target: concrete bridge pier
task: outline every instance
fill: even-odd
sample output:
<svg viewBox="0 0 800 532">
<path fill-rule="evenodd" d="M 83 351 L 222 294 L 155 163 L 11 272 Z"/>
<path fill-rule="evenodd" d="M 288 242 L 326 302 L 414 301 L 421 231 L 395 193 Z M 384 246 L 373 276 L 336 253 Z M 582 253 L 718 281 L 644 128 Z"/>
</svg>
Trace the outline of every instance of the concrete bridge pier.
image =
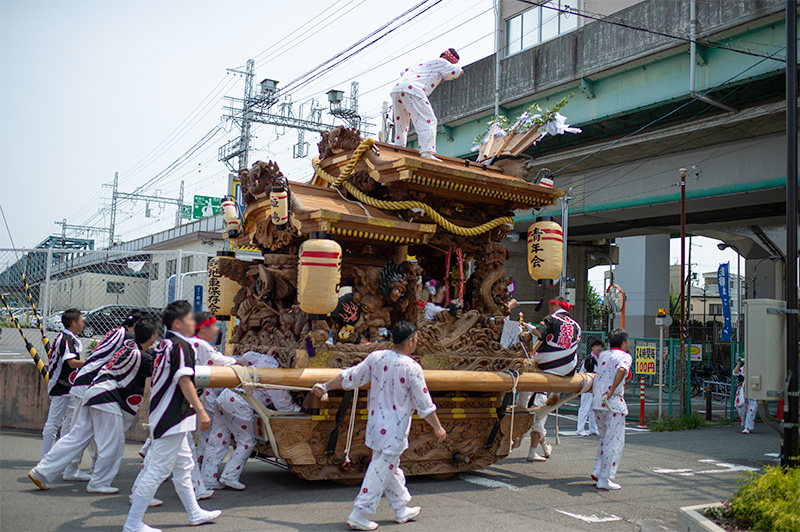
<svg viewBox="0 0 800 532">
<path fill-rule="evenodd" d="M 619 264 L 615 272 L 615 281 L 626 295 L 626 329 L 631 337 L 658 338 L 658 329 L 655 324 L 658 308 L 668 308 L 670 287 L 669 270 L 669 236 L 665 234 L 655 235 L 637 236 L 615 239 L 619 249 Z M 615 326 L 621 326 L 621 319 L 615 318 Z"/>
</svg>

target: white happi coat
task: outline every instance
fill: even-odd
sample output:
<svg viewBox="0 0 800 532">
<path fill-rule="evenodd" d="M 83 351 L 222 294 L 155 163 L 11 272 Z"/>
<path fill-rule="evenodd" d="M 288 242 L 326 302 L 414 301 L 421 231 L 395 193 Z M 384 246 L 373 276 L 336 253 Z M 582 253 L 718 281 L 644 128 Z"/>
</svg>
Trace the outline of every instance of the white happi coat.
<svg viewBox="0 0 800 532">
<path fill-rule="evenodd" d="M 420 365 L 411 358 L 391 350 L 380 350 L 372 353 L 358 365 L 342 370 L 343 381 L 342 386 L 345 390 L 353 389 L 370 383 L 368 406 L 369 412 L 365 444 L 374 451 L 391 455 L 401 455 L 408 446 L 408 435 L 411 427 L 412 415 L 415 410 L 421 419 L 436 411 L 425 382 L 423 371 Z"/>
<path fill-rule="evenodd" d="M 758 405 L 757 400 L 746 398 L 745 380 L 738 387 L 735 396 L 735 406 L 740 417 L 742 427 L 751 431 L 754 430 L 754 426 Z M 735 372 L 732 374 L 736 377 L 746 377 L 745 365 L 740 367 L 738 374 Z"/>
<path fill-rule="evenodd" d="M 454 64 L 443 58 L 437 58 L 406 69 L 402 72 L 400 79 L 391 91 L 393 105 L 395 132 L 394 144 L 400 146 L 406 146 L 409 124 L 412 120 L 417 133 L 420 152 L 435 153 L 437 120 L 429 101 L 428 97 L 442 81 L 458 78 L 462 73 L 462 69 L 458 65 Z"/>
<path fill-rule="evenodd" d="M 613 480 L 620 462 L 625 440 L 625 420 L 628 410 L 624 397 L 624 379 L 606 400 L 602 396 L 605 392 L 612 392 L 611 387 L 618 369 L 623 368 L 629 373 L 632 362 L 632 358 L 630 354 L 617 348 L 610 349 L 599 354 L 593 390 L 592 404 L 600 437 L 596 457 L 593 475 L 600 478 Z"/>
<path fill-rule="evenodd" d="M 206 341 L 197 337 L 190 338 L 190 342 L 195 352 L 195 366 L 231 366 L 236 364 L 236 359 L 232 357 L 224 355 Z M 214 412 L 214 408 L 218 397 L 223 389 L 219 388 L 207 388 L 202 393 L 202 398 L 205 407 L 210 415 Z M 197 454 L 200 458 L 205 456 L 208 431 L 200 434 L 197 449 Z"/>
</svg>

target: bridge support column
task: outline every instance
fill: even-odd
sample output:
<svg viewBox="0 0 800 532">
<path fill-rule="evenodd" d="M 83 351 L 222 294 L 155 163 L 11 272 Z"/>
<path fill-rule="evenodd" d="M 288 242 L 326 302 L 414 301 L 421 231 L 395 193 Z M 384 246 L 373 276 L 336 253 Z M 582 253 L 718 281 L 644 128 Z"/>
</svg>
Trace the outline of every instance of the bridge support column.
<svg viewBox="0 0 800 532">
<path fill-rule="evenodd" d="M 745 299 L 756 298 L 783 299 L 785 287 L 784 278 L 783 263 L 780 259 L 775 261 L 768 259 L 748 259 L 744 261 L 742 276 L 745 277 L 745 284 L 746 292 Z"/>
<path fill-rule="evenodd" d="M 626 329 L 631 337 L 658 338 L 658 330 L 655 323 L 658 308 L 668 308 L 670 287 L 669 272 L 669 236 L 665 234 L 628 237 L 615 240 L 620 249 L 619 265 L 615 272 L 615 281 L 626 295 Z M 621 322 L 618 316 L 615 320 L 615 326 L 620 326 Z"/>
</svg>

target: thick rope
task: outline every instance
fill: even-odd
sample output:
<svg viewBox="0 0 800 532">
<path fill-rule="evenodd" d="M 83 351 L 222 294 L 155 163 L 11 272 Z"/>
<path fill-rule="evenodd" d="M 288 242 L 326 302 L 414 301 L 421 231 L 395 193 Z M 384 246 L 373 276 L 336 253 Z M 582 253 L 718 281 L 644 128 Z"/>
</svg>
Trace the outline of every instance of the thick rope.
<svg viewBox="0 0 800 532">
<path fill-rule="evenodd" d="M 555 428 L 556 432 L 556 445 L 560 444 L 560 440 L 558 432 L 558 411 L 559 407 L 584 393 L 588 393 L 588 391 L 593 385 L 594 378 L 586 374 L 582 374 L 582 383 L 581 390 L 578 392 L 570 394 L 559 400 L 555 404 L 529 408 L 528 410 L 531 414 L 540 419 L 542 416 L 546 416 L 554 411 L 556 412 Z"/>
<path fill-rule="evenodd" d="M 353 401 L 352 403 L 345 450 L 344 453 L 344 464 L 350 464 L 350 453 L 354 429 L 355 419 L 357 411 L 358 393 L 359 389 L 356 387 L 354 390 Z"/>
<path fill-rule="evenodd" d="M 475 227 L 465 227 L 454 224 L 445 218 L 428 205 L 422 202 L 409 200 L 405 201 L 386 201 L 373 198 L 363 193 L 350 183 L 342 180 L 341 185 L 357 200 L 368 205 L 384 210 L 392 210 L 421 209 L 438 225 L 447 231 L 462 236 L 476 236 L 487 232 L 504 224 L 513 224 L 513 220 L 510 216 L 500 217 Z M 311 163 L 315 171 L 324 181 L 334 186 L 338 179 L 322 169 L 319 157 L 315 157 Z"/>
<path fill-rule="evenodd" d="M 519 378 L 519 373 L 515 371 L 510 371 L 513 381 L 512 389 L 511 391 L 512 395 L 511 410 L 510 414 L 511 416 L 509 432 L 509 448 L 508 455 L 511 455 L 513 448 L 514 421 L 515 413 L 515 408 L 517 400 L 517 386 Z"/>
<path fill-rule="evenodd" d="M 348 163 L 338 178 L 335 179 L 333 183 L 333 187 L 338 188 L 349 178 L 358 162 L 366 151 L 372 148 L 375 139 L 369 138 L 362 140 L 362 141 L 353 153 Z"/>
</svg>

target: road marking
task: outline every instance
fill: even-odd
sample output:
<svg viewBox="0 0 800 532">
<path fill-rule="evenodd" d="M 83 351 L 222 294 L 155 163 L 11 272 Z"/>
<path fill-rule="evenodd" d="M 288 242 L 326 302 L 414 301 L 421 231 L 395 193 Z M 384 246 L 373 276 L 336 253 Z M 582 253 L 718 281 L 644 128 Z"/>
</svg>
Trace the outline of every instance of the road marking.
<svg viewBox="0 0 800 532">
<path fill-rule="evenodd" d="M 520 490 L 519 488 L 512 484 L 497 480 L 491 479 L 485 477 L 473 475 L 461 475 L 461 479 L 473 484 L 493 489 L 508 489 L 514 491 Z"/>
<path fill-rule="evenodd" d="M 780 454 L 778 453 L 765 453 L 764 456 L 774 459 L 780 459 Z"/>
<path fill-rule="evenodd" d="M 589 515 L 584 515 L 578 514 L 556 509 L 556 511 L 565 515 L 590 523 L 598 523 L 618 521 L 622 520 L 622 518 L 611 514 L 606 514 L 606 516 L 599 516 L 595 514 Z"/>
<path fill-rule="evenodd" d="M 660 474 L 673 474 L 681 476 L 693 476 L 701 474 L 713 474 L 735 472 L 754 472 L 759 470 L 757 468 L 717 461 L 712 459 L 702 459 L 697 461 L 704 464 L 710 464 L 716 466 L 718 469 L 695 470 L 687 468 L 679 469 L 654 469 L 653 472 Z"/>
</svg>

